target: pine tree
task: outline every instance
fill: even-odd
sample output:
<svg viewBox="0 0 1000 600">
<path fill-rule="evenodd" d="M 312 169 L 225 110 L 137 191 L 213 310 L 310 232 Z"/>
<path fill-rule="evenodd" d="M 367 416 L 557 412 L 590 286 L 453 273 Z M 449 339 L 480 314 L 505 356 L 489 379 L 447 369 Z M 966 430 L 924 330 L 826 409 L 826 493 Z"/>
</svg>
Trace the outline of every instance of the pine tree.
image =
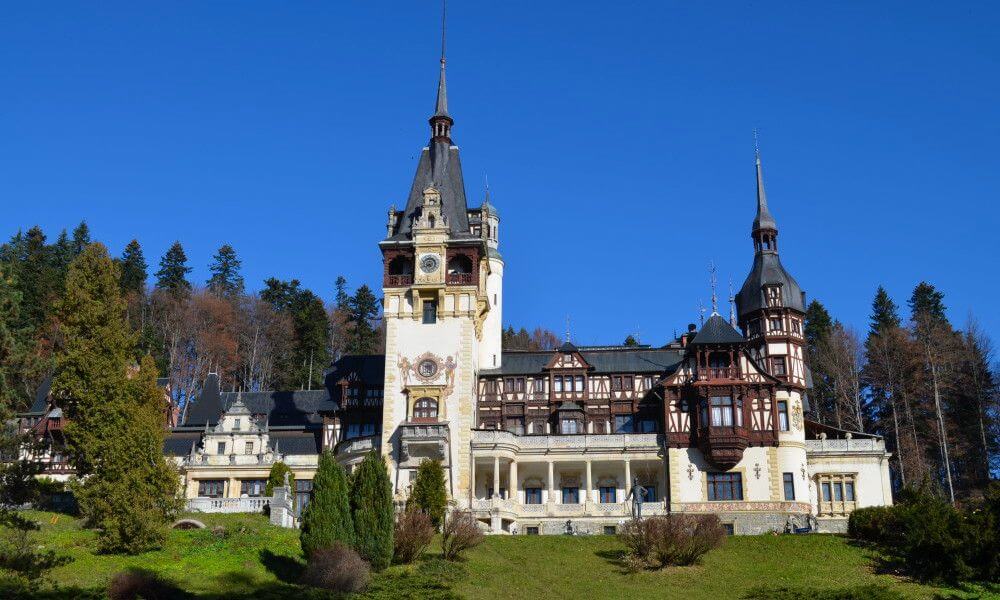
<svg viewBox="0 0 1000 600">
<path fill-rule="evenodd" d="M 75 251 L 74 244 L 70 239 L 65 228 L 60 233 L 56 241 L 51 248 L 51 258 L 53 266 L 60 274 L 63 279 L 71 262 L 79 253 Z"/>
<path fill-rule="evenodd" d="M 15 371 L 17 365 L 20 361 L 19 355 L 19 345 L 14 329 L 20 306 L 20 294 L 16 289 L 14 279 L 5 273 L 11 269 L 0 263 L 0 418 L 7 419 L 15 409 L 19 399 L 14 383 L 17 378 Z"/>
<path fill-rule="evenodd" d="M 337 277 L 335 284 L 335 307 L 339 310 L 347 310 L 347 304 L 349 299 L 349 295 L 346 290 L 346 286 L 347 282 L 345 276 L 341 275 Z"/>
<path fill-rule="evenodd" d="M 142 295 L 145 289 L 148 267 L 141 247 L 137 239 L 132 239 L 124 250 L 121 261 L 121 288 L 124 295 L 134 294 L 138 296 Z"/>
<path fill-rule="evenodd" d="M 897 306 L 882 286 L 879 286 L 872 304 L 872 315 L 870 318 L 870 335 L 875 334 L 886 329 L 891 328 L 899 327 L 901 323 Z"/>
<path fill-rule="evenodd" d="M 408 500 L 407 509 L 419 509 L 430 517 L 435 528 L 439 528 L 444 519 L 447 508 L 447 495 L 444 471 L 440 462 L 436 460 L 425 460 L 418 467 L 416 480 Z"/>
<path fill-rule="evenodd" d="M 307 559 L 317 550 L 328 548 L 338 541 L 350 546 L 354 545 L 355 535 L 350 503 L 346 472 L 336 461 L 330 451 L 324 451 L 320 456 L 317 472 L 313 480 L 312 497 L 303 514 L 300 538 L 303 551 Z"/>
<path fill-rule="evenodd" d="M 351 334 L 346 351 L 350 354 L 373 354 L 377 352 L 379 340 L 379 336 L 375 326 L 378 320 L 379 308 L 378 299 L 367 285 L 361 285 L 347 302 L 348 312 L 348 319 L 351 329 Z"/>
<path fill-rule="evenodd" d="M 833 320 L 823 305 L 818 300 L 813 300 L 807 307 L 804 326 L 804 335 L 806 339 L 806 350 L 809 367 L 812 371 L 814 388 L 812 396 L 812 404 L 811 408 L 819 422 L 823 423 L 827 416 L 833 414 L 834 410 L 835 399 L 830 384 L 832 378 L 831 374 L 825 372 L 819 359 L 820 348 L 828 344 L 833 332 Z"/>
<path fill-rule="evenodd" d="M 91 243 L 91 237 L 89 227 L 85 221 L 81 221 L 79 225 L 73 230 L 72 247 L 73 257 L 77 256 L 82 253 L 85 248 Z"/>
<path fill-rule="evenodd" d="M 948 322 L 945 313 L 946 308 L 943 302 L 943 293 L 939 291 L 932 285 L 922 280 L 914 289 L 908 304 L 911 310 L 911 318 L 914 322 L 918 322 L 922 316 L 932 321 L 940 323 Z"/>
<path fill-rule="evenodd" d="M 192 286 L 186 278 L 192 269 L 187 266 L 187 258 L 182 246 L 179 241 L 175 241 L 160 261 L 160 268 L 155 275 L 157 279 L 156 287 L 169 292 L 171 296 L 178 298 L 187 297 L 190 293 Z"/>
<path fill-rule="evenodd" d="M 46 245 L 46 237 L 41 228 L 35 226 L 28 231 L 23 243 L 19 266 L 15 272 L 19 290 L 22 294 L 21 313 L 18 326 L 29 328 L 33 335 L 39 336 L 51 315 L 54 303 L 62 289 L 62 275 L 55 263 L 51 246 Z"/>
<path fill-rule="evenodd" d="M 99 547 L 105 551 L 134 553 L 157 547 L 165 540 L 167 523 L 179 507 L 176 497 L 177 473 L 163 458 L 164 422 L 164 397 L 156 382 L 157 373 L 151 358 L 145 356 L 138 370 L 130 370 L 136 339 L 125 320 L 118 270 L 102 244 L 90 244 L 71 265 L 67 277 L 66 292 L 58 308 L 64 347 L 58 358 L 52 392 L 69 418 L 66 433 L 70 455 L 81 478 L 74 491 L 88 522 L 99 529 Z"/>
<path fill-rule="evenodd" d="M 385 462 L 377 451 L 372 451 L 364 459 L 352 477 L 351 486 L 351 506 L 356 538 L 355 548 L 361 557 L 368 561 L 373 569 L 379 571 L 389 566 L 393 553 L 394 510 L 392 500 L 391 484 Z"/>
<path fill-rule="evenodd" d="M 275 487 L 280 487 L 284 485 L 284 479 L 286 474 L 288 475 L 289 485 L 293 491 L 295 488 L 295 481 L 294 474 L 290 468 L 284 463 L 279 461 L 273 464 L 270 470 L 268 479 L 265 488 L 265 496 L 273 496 L 273 491 Z"/>
<path fill-rule="evenodd" d="M 640 345 L 638 340 L 631 333 L 624 339 L 623 345 L 627 347 L 635 347 Z"/>
<path fill-rule="evenodd" d="M 240 273 L 241 263 L 233 247 L 225 243 L 216 253 L 210 266 L 211 277 L 207 282 L 208 290 L 218 297 L 235 300 L 244 292 L 244 279 Z"/>
</svg>

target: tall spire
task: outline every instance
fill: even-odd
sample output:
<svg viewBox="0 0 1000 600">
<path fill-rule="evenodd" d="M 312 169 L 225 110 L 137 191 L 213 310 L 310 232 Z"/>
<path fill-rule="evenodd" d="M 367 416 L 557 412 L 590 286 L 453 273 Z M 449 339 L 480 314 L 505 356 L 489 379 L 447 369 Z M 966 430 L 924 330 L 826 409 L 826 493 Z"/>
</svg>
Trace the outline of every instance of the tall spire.
<svg viewBox="0 0 1000 600">
<path fill-rule="evenodd" d="M 716 269 L 713 261 L 710 261 L 709 269 L 710 275 L 711 297 L 712 311 L 712 315 L 718 315 L 718 307 L 716 287 L 717 286 Z"/>
<path fill-rule="evenodd" d="M 757 212 L 753 224 L 753 230 L 768 229 L 777 231 L 777 226 L 775 221 L 768 208 L 762 170 L 760 154 L 757 135 L 757 129 L 754 130 L 755 153 L 755 168 L 757 191 Z"/>
<path fill-rule="evenodd" d="M 439 79 L 434 114 L 429 120 L 432 127 L 432 140 L 450 143 L 450 129 L 454 121 L 449 115 L 448 110 L 446 80 L 446 0 L 442 0 L 441 50 Z"/>
</svg>

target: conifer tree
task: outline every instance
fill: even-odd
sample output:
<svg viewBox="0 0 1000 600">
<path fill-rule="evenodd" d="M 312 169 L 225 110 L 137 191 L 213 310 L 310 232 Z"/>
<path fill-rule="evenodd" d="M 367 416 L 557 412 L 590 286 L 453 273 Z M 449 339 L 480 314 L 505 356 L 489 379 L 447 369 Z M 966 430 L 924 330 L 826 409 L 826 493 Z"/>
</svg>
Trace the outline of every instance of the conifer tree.
<svg viewBox="0 0 1000 600">
<path fill-rule="evenodd" d="M 439 460 L 426 460 L 418 466 L 416 479 L 408 501 L 407 509 L 419 509 L 430 517 L 435 528 L 439 528 L 444 519 L 447 508 L 447 495 L 444 471 Z"/>
<path fill-rule="evenodd" d="M 346 290 L 346 286 L 347 282 L 345 277 L 343 275 L 339 275 L 335 282 L 335 307 L 339 310 L 346 310 L 349 297 L 349 295 Z"/>
<path fill-rule="evenodd" d="M 75 229 L 74 228 L 72 242 L 72 250 L 74 258 L 83 252 L 83 251 L 91 242 L 91 237 L 88 225 L 84 219 Z"/>
<path fill-rule="evenodd" d="M 187 258 L 183 248 L 179 241 L 175 241 L 160 261 L 160 268 L 156 273 L 156 287 L 166 291 L 176 298 L 183 298 L 189 296 L 192 286 L 186 278 L 192 269 L 187 266 Z"/>
<path fill-rule="evenodd" d="M 630 334 L 624 339 L 623 345 L 627 347 L 631 347 L 640 346 L 639 342 L 634 335 Z"/>
<path fill-rule="evenodd" d="M 307 559 L 317 550 L 328 548 L 338 541 L 350 546 L 354 545 L 355 535 L 350 503 L 346 472 L 336 461 L 330 451 L 324 451 L 320 456 L 317 472 L 313 480 L 312 497 L 302 516 L 302 524 L 300 538 L 303 551 Z"/>
<path fill-rule="evenodd" d="M 71 262 L 79 254 L 75 251 L 73 242 L 70 240 L 66 230 L 64 228 L 51 248 L 51 260 L 54 267 L 60 274 L 64 278 Z"/>
<path fill-rule="evenodd" d="M 947 321 L 945 313 L 946 308 L 943 302 L 943 293 L 939 291 L 932 285 L 923 280 L 914 289 L 908 304 L 911 310 L 911 318 L 915 323 L 920 321 L 921 317 L 925 317 L 927 320 L 939 323 L 943 323 Z"/>
<path fill-rule="evenodd" d="M 20 253 L 19 267 L 14 274 L 17 278 L 18 288 L 22 295 L 21 310 L 19 326 L 29 328 L 34 335 L 39 335 L 51 315 L 54 303 L 62 287 L 61 274 L 55 263 L 51 246 L 46 245 L 46 236 L 39 226 L 34 226 L 26 233 Z"/>
<path fill-rule="evenodd" d="M 813 300 L 807 307 L 804 326 L 804 333 L 808 363 L 812 371 L 814 388 L 812 396 L 812 404 L 811 408 L 819 422 L 823 423 L 832 412 L 831 407 L 834 401 L 833 394 L 830 388 L 830 375 L 824 372 L 820 365 L 819 354 L 820 348 L 829 342 L 833 332 L 833 320 L 823 305 L 818 300 Z"/>
<path fill-rule="evenodd" d="M 872 303 L 872 315 L 870 319 L 870 335 L 892 328 L 899 327 L 901 323 L 897 307 L 895 303 L 888 294 L 884 288 L 880 285 L 876 291 L 876 295 Z"/>
<path fill-rule="evenodd" d="M 356 538 L 355 548 L 361 557 L 368 561 L 372 568 L 379 571 L 389 566 L 393 553 L 394 511 L 391 492 L 391 484 L 385 462 L 377 451 L 372 451 L 364 459 L 352 477 L 351 486 L 351 506 Z"/>
<path fill-rule="evenodd" d="M 8 418 L 17 404 L 18 396 L 14 383 L 17 378 L 15 370 L 19 360 L 19 344 L 14 332 L 15 322 L 18 316 L 20 305 L 20 294 L 16 289 L 13 277 L 5 273 L 11 269 L 0 263 L 0 418 Z"/>
<path fill-rule="evenodd" d="M 208 289 L 219 298 L 236 299 L 244 292 L 244 279 L 240 273 L 241 263 L 234 248 L 228 243 L 219 248 L 210 267 L 211 277 L 207 282 Z"/>
<path fill-rule="evenodd" d="M 144 292 L 148 267 L 141 247 L 137 239 L 132 239 L 124 250 L 121 261 L 121 288 L 124 295 L 134 294 L 138 296 Z"/>
<path fill-rule="evenodd" d="M 351 335 L 346 351 L 350 354 L 375 354 L 378 348 L 379 335 L 375 325 L 377 321 L 379 312 L 379 304 L 378 299 L 367 285 L 362 285 L 356 291 L 353 297 L 349 298 L 347 302 L 348 312 L 348 320 L 351 326 Z"/>
<path fill-rule="evenodd" d="M 89 523 L 99 529 L 99 546 L 103 551 L 135 553 L 159 546 L 166 537 L 166 524 L 179 507 L 176 497 L 177 473 L 163 458 L 164 422 L 164 392 L 156 385 L 157 373 L 152 359 L 146 356 L 136 371 L 131 365 L 136 340 L 124 317 L 124 302 L 120 296 L 119 271 L 102 244 L 90 244 L 71 265 L 67 277 L 66 292 L 58 307 L 64 346 L 58 357 L 52 391 L 69 418 L 66 433 L 70 454 L 81 479 L 74 492 Z"/>
<path fill-rule="evenodd" d="M 265 496 L 273 496 L 273 491 L 275 487 L 280 487 L 284 485 L 284 479 L 286 474 L 288 475 L 289 485 L 293 491 L 295 488 L 295 481 L 294 474 L 288 466 L 284 463 L 279 461 L 273 464 L 270 470 L 268 479 L 265 488 Z"/>
</svg>

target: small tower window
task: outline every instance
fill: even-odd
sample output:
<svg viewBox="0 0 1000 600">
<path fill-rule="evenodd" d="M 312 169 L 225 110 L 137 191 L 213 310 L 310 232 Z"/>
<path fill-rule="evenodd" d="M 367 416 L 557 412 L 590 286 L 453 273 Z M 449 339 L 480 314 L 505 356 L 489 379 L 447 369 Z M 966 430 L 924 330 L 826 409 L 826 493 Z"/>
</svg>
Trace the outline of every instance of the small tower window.
<svg viewBox="0 0 1000 600">
<path fill-rule="evenodd" d="M 438 402 L 431 398 L 420 398 L 414 406 L 414 419 L 425 419 L 430 420 L 437 419 L 438 415 Z"/>
<path fill-rule="evenodd" d="M 436 323 L 437 311 L 437 300 L 425 300 L 423 303 L 423 318 L 422 322 L 425 324 L 432 324 Z"/>
</svg>

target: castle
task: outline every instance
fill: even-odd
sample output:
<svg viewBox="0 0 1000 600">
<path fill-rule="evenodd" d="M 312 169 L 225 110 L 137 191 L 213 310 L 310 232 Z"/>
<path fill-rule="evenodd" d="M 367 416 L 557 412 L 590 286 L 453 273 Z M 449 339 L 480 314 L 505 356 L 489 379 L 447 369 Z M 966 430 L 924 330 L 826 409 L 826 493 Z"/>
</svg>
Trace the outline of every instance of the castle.
<svg viewBox="0 0 1000 600">
<path fill-rule="evenodd" d="M 892 503 L 887 453 L 881 437 L 835 429 L 807 419 L 811 378 L 805 355 L 805 295 L 779 259 L 778 224 L 768 208 L 759 153 L 756 159 L 756 212 L 751 229 L 753 264 L 728 319 L 716 312 L 663 347 L 631 346 L 578 347 L 569 342 L 547 352 L 505 352 L 501 346 L 504 261 L 500 249 L 500 217 L 488 196 L 479 208 L 468 207 L 458 147 L 453 143 L 443 55 L 429 142 L 422 151 L 404 208 L 388 210 L 385 238 L 378 243 L 383 259 L 385 355 L 341 357 L 326 373 L 324 389 L 288 392 L 223 392 L 212 374 L 182 424 L 171 429 L 165 450 L 180 467 L 190 508 L 259 506 L 270 465 L 280 460 L 294 469 L 296 508 L 307 504 L 319 452 L 328 449 L 349 469 L 374 449 L 386 457 L 397 502 L 405 501 L 418 465 L 429 458 L 443 462 L 450 497 L 495 533 L 612 533 L 629 515 L 628 496 L 641 494 L 644 516 L 686 512 L 718 514 L 732 534 L 756 533 L 810 525 L 822 531 L 841 531 L 854 508 Z M 32 427 L 51 430 L 50 407 L 40 398 L 27 416 Z"/>
</svg>

